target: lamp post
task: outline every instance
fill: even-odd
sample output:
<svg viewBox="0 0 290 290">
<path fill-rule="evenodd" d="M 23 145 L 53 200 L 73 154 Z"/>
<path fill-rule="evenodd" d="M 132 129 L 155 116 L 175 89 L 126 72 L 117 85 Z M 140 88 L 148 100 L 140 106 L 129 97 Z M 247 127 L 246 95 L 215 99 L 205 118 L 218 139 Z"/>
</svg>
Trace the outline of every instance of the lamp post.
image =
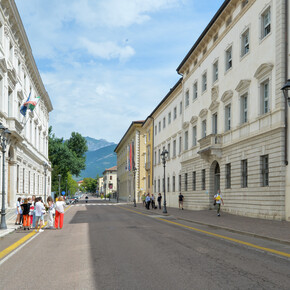
<svg viewBox="0 0 290 290">
<path fill-rule="evenodd" d="M 44 183 L 44 200 L 46 203 L 46 184 L 47 174 L 48 164 L 45 162 L 43 163 L 44 171 L 45 178 Z"/>
<path fill-rule="evenodd" d="M 281 89 L 283 92 L 285 100 L 285 140 L 284 138 L 285 142 L 284 146 L 285 148 L 285 164 L 287 167 L 288 163 L 288 107 L 290 104 L 290 99 L 288 95 L 288 91 L 290 90 L 290 79 L 288 79 L 284 86 Z"/>
<path fill-rule="evenodd" d="M 60 195 L 60 186 L 61 174 L 58 174 L 59 180 L 59 197 Z"/>
<path fill-rule="evenodd" d="M 169 152 L 165 149 L 164 149 L 161 154 L 163 166 L 164 167 L 164 171 L 163 186 L 164 196 L 164 200 L 163 213 L 167 213 L 166 202 L 166 193 L 165 178 L 165 172 L 166 160 L 168 153 Z"/>
<path fill-rule="evenodd" d="M 0 123 L 0 142 L 2 154 L 3 163 L 2 174 L 2 200 L 1 219 L 1 229 L 7 229 L 6 221 L 5 216 L 6 214 L 5 201 L 5 157 L 6 147 L 9 141 L 9 137 L 11 133 L 8 129 L 4 127 L 2 123 Z"/>
<path fill-rule="evenodd" d="M 136 207 L 136 184 L 135 186 L 136 180 L 136 174 L 137 168 L 135 167 L 133 168 L 134 180 L 134 207 Z"/>
</svg>

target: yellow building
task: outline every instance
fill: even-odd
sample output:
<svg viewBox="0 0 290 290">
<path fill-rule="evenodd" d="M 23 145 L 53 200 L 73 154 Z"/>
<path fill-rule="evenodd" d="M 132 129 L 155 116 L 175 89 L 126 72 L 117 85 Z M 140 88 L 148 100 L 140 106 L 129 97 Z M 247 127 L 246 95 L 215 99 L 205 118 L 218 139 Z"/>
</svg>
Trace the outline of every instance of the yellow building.
<svg viewBox="0 0 290 290">
<path fill-rule="evenodd" d="M 148 193 L 152 194 L 154 192 L 153 189 L 153 154 L 154 138 L 153 134 L 154 122 L 153 118 L 149 115 L 143 124 L 143 128 L 145 131 L 145 145 L 146 149 L 145 160 L 145 172 L 146 176 L 145 183 L 144 189 L 145 187 L 145 192 Z"/>
<path fill-rule="evenodd" d="M 134 196 L 137 202 L 141 201 L 141 196 L 145 191 L 146 182 L 145 163 L 146 148 L 145 145 L 145 132 L 142 126 L 145 121 L 133 121 L 128 129 L 118 144 L 115 150 L 117 157 L 117 178 L 119 195 L 119 199 L 125 201 L 134 201 Z"/>
</svg>

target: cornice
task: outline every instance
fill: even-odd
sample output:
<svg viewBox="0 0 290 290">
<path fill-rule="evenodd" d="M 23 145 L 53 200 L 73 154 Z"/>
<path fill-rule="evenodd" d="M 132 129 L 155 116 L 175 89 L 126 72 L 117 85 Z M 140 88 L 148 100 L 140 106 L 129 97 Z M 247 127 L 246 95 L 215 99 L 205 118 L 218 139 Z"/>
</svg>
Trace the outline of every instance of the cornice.
<svg viewBox="0 0 290 290">
<path fill-rule="evenodd" d="M 221 101 L 225 103 L 226 102 L 230 100 L 233 96 L 233 92 L 232 90 L 228 90 L 225 92 L 224 93 L 221 98 Z"/>
</svg>

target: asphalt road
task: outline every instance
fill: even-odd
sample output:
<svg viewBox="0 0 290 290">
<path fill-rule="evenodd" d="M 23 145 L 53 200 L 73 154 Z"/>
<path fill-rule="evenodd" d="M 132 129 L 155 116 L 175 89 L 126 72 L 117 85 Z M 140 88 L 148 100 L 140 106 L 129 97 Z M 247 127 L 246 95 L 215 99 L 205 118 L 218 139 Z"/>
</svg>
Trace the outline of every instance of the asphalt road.
<svg viewBox="0 0 290 290">
<path fill-rule="evenodd" d="M 164 217 L 158 216 L 158 211 L 150 211 L 150 216 L 133 212 L 135 208 L 112 204 L 107 206 L 104 201 L 97 201 L 90 197 L 88 205 L 81 201 L 75 206 L 70 207 L 65 214 L 64 228 L 60 230 L 46 230 L 42 233 L 33 236 L 31 240 L 0 265 L 0 289 L 134 289 L 267 289 L 290 289 L 290 259 L 234 242 L 193 230 L 189 227 L 194 227 L 229 237 L 259 244 L 264 247 L 275 247 L 279 250 L 290 253 L 289 246 L 277 244 L 249 237 L 243 237 L 236 234 L 219 231 L 200 226 L 193 225 L 184 221 L 177 221 L 170 217 Z M 26 234 L 22 231 L 18 231 L 0 240 L 0 251 Z"/>
</svg>

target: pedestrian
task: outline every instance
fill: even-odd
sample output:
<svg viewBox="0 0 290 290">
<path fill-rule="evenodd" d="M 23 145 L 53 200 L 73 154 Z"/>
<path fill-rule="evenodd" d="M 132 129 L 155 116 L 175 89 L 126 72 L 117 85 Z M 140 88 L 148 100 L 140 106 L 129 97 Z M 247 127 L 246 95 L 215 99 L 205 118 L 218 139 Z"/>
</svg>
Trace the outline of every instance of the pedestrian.
<svg viewBox="0 0 290 290">
<path fill-rule="evenodd" d="M 62 196 L 60 196 L 57 201 L 55 207 L 55 228 L 58 229 L 58 228 L 62 229 L 63 225 L 64 213 L 64 208 L 66 205 L 64 201 Z"/>
<path fill-rule="evenodd" d="M 155 197 L 153 193 L 152 192 L 151 198 L 151 202 L 152 210 L 154 208 L 155 210 Z"/>
<path fill-rule="evenodd" d="M 149 193 L 148 193 L 145 200 L 146 202 L 146 207 L 148 211 L 150 207 L 150 197 Z"/>
<path fill-rule="evenodd" d="M 16 216 L 17 214 L 16 218 L 15 225 L 20 225 L 20 220 L 21 210 L 22 212 L 20 204 L 21 202 L 21 198 L 20 196 L 17 200 L 16 207 Z"/>
<path fill-rule="evenodd" d="M 38 228 L 39 230 L 39 232 L 43 232 L 43 228 L 42 230 L 41 228 L 43 224 L 42 216 L 43 214 L 43 210 L 45 210 L 45 208 L 42 202 L 40 197 L 37 197 L 35 200 L 35 231 L 37 232 Z M 39 223 L 39 227 L 38 226 Z"/>
<path fill-rule="evenodd" d="M 35 203 L 36 197 L 34 194 L 32 197 L 32 203 L 30 208 L 31 210 L 32 221 L 31 222 L 32 228 L 35 228 Z"/>
<path fill-rule="evenodd" d="M 145 193 L 144 193 L 141 198 L 142 200 L 143 205 L 145 208 L 146 204 L 146 200 L 145 202 L 146 197 Z"/>
<path fill-rule="evenodd" d="M 217 215 L 218 217 L 220 216 L 220 212 L 221 202 L 224 205 L 223 199 L 221 193 L 220 194 L 220 190 L 219 188 L 216 195 L 214 195 L 214 201 L 216 202 L 217 208 Z"/>
<path fill-rule="evenodd" d="M 179 198 L 179 210 L 181 206 L 182 209 L 183 211 L 183 205 L 184 197 L 181 193 L 180 191 Z"/>
<path fill-rule="evenodd" d="M 53 200 L 51 196 L 50 195 L 47 199 L 48 213 L 48 228 L 53 229 L 54 222 L 54 218 L 55 210 Z"/>
<path fill-rule="evenodd" d="M 24 230 L 30 230 L 30 215 L 29 217 L 30 207 L 31 203 L 29 203 L 27 198 L 25 198 L 23 204 L 21 205 L 23 214 L 23 224 Z"/>
<path fill-rule="evenodd" d="M 40 200 L 43 205 L 44 208 L 42 210 L 41 220 L 43 225 L 44 225 L 44 216 L 46 213 L 46 208 L 44 203 L 42 197 L 39 197 Z"/>
<path fill-rule="evenodd" d="M 19 222 L 20 225 L 23 224 L 23 211 L 21 206 L 23 203 L 24 199 L 22 198 L 21 197 L 20 206 L 20 224 Z"/>
<path fill-rule="evenodd" d="M 161 209 L 161 205 L 162 197 L 160 192 L 158 195 L 157 201 L 158 200 L 159 209 Z"/>
</svg>

